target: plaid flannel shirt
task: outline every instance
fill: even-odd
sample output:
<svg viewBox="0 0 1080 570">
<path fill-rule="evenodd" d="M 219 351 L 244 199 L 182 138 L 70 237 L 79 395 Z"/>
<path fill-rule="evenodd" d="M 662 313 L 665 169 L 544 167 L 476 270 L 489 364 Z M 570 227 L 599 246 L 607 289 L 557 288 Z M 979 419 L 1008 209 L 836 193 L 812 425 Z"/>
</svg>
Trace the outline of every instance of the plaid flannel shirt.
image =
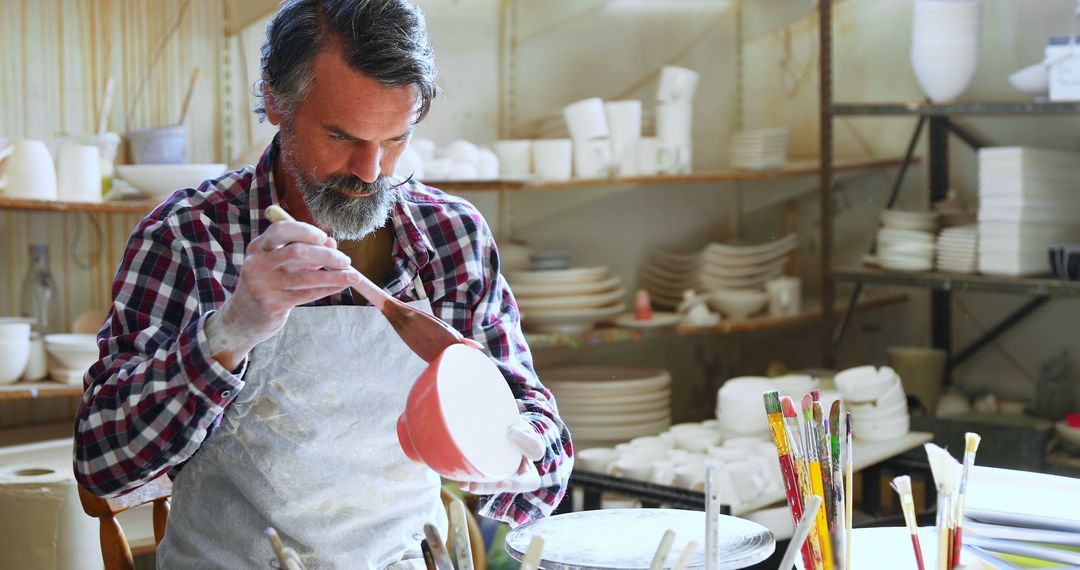
<svg viewBox="0 0 1080 570">
<path fill-rule="evenodd" d="M 199 448 L 243 385 L 243 366 L 237 371 L 227 370 L 211 357 L 204 325 L 207 316 L 220 308 L 236 287 L 247 244 L 269 226 L 264 210 L 278 201 L 272 175 L 277 141 L 266 150 L 257 167 L 247 167 L 173 194 L 137 225 L 129 240 L 112 286 L 113 305 L 97 339 L 101 358 L 88 370 L 75 428 L 74 468 L 79 482 L 101 496 L 123 495 L 166 472 L 174 474 Z M 390 216 L 395 239 L 391 272 L 383 287 L 402 301 L 416 301 L 412 283 L 418 275 L 436 315 L 485 346 L 507 380 L 523 415 L 549 445 L 546 456 L 536 463 L 543 486 L 533 493 L 498 495 L 486 498 L 480 514 L 517 525 L 549 514 L 563 497 L 573 462 L 570 434 L 558 415 L 553 395 L 539 383 L 521 327 L 516 303 L 499 269 L 499 257 L 493 237 L 481 214 L 466 201 L 412 181 L 402 187 L 402 198 Z M 312 305 L 352 304 L 351 292 L 344 291 Z"/>
</svg>

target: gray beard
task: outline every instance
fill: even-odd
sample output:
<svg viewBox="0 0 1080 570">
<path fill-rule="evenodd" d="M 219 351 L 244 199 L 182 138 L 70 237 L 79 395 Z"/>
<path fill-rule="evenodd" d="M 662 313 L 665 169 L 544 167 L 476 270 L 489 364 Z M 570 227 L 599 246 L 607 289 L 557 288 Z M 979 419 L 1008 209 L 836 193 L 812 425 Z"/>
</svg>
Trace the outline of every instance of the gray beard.
<svg viewBox="0 0 1080 570">
<path fill-rule="evenodd" d="M 331 236 L 338 240 L 359 240 L 381 228 L 387 223 L 393 207 L 399 199 L 399 189 L 386 177 L 380 176 L 370 184 L 354 176 L 334 175 L 322 181 L 315 181 L 294 170 L 293 176 L 316 223 L 330 231 Z M 352 197 L 340 194 L 337 190 L 353 193 L 374 192 L 370 197 Z"/>
</svg>

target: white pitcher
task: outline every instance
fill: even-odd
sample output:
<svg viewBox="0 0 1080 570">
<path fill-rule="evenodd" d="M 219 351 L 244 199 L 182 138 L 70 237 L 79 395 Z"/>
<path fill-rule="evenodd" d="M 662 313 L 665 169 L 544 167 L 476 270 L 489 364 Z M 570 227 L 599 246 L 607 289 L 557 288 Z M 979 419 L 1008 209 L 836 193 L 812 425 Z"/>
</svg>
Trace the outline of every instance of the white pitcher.
<svg viewBox="0 0 1080 570">
<path fill-rule="evenodd" d="M 58 192 L 57 179 L 53 160 L 44 142 L 39 140 L 13 140 L 0 149 L 0 195 L 10 198 L 45 200 L 56 200 Z"/>
</svg>

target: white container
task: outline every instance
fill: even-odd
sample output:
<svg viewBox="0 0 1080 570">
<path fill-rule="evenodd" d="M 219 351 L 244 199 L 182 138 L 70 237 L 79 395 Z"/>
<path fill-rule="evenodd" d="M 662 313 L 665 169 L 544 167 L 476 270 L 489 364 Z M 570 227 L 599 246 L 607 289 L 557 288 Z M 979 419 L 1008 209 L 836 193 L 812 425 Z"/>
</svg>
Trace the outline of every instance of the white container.
<svg viewBox="0 0 1080 570">
<path fill-rule="evenodd" d="M 699 74 L 692 70 L 680 67 L 667 65 L 661 69 L 657 93 L 657 100 L 661 102 L 688 102 L 693 100 L 699 80 Z"/>
<path fill-rule="evenodd" d="M 0 340 L 0 385 L 14 383 L 22 376 L 27 366 L 30 352 L 30 345 L 29 334 L 24 338 L 18 339 Z"/>
<path fill-rule="evenodd" d="M 611 175 L 614 164 L 610 140 L 606 139 L 587 140 L 574 140 L 574 173 L 576 178 L 583 179 L 595 179 L 606 178 Z"/>
<path fill-rule="evenodd" d="M 62 201 L 77 202 L 100 202 L 102 198 L 102 192 L 100 151 L 98 147 L 71 143 L 67 143 L 60 146 L 58 153 L 57 167 L 58 199 Z"/>
<path fill-rule="evenodd" d="M 614 449 L 608 448 L 593 448 L 581 450 L 575 453 L 576 462 L 576 466 L 583 470 L 598 473 L 606 473 L 610 465 L 618 459 L 619 455 Z"/>
<path fill-rule="evenodd" d="M 520 177 L 529 176 L 532 172 L 532 140 L 497 140 L 493 146 L 500 163 L 500 176 L 505 177 Z"/>
<path fill-rule="evenodd" d="M 1080 39 L 1075 39 L 1071 43 L 1067 37 L 1056 37 L 1050 39 L 1046 48 L 1046 60 L 1049 64 L 1049 100 L 1054 101 L 1080 101 Z"/>
<path fill-rule="evenodd" d="M 29 340 L 31 335 L 31 325 L 27 322 L 0 322 L 0 341 L 16 341 Z"/>
<path fill-rule="evenodd" d="M 766 282 L 765 288 L 769 298 L 768 305 L 768 311 L 771 316 L 792 316 L 801 313 L 801 280 L 796 277 L 782 277 Z"/>
<path fill-rule="evenodd" d="M 689 102 L 668 102 L 659 104 L 656 109 L 656 129 L 657 137 L 663 144 L 679 144 L 691 140 L 692 136 L 693 104 Z"/>
<path fill-rule="evenodd" d="M 69 370 L 76 370 L 85 371 L 98 360 L 99 355 L 95 335 L 63 334 L 52 334 L 44 337 L 47 352 L 58 361 L 62 368 Z"/>
<path fill-rule="evenodd" d="M 45 143 L 39 140 L 13 140 L 0 148 L 0 194 L 7 197 L 40 200 L 57 200 L 57 184 L 55 166 L 51 155 Z"/>
<path fill-rule="evenodd" d="M 30 348 L 28 360 L 26 368 L 22 376 L 21 380 L 26 381 L 37 381 L 45 379 L 49 375 L 48 364 L 48 359 L 43 338 L 39 334 L 35 333 L 30 337 Z"/>
<path fill-rule="evenodd" d="M 572 139 L 576 141 L 584 141 L 601 138 L 606 138 L 610 136 L 610 132 L 604 105 L 602 99 L 595 97 L 575 102 L 563 108 L 563 115 L 566 122 Z"/>
<path fill-rule="evenodd" d="M 551 181 L 562 181 L 569 180 L 573 173 L 573 142 L 569 139 L 534 140 L 532 145 L 534 171 L 541 179 Z"/>
<path fill-rule="evenodd" d="M 605 109 L 609 127 L 614 158 L 619 176 L 635 176 L 638 172 L 638 161 L 637 152 L 638 142 L 641 138 L 642 126 L 642 105 L 640 100 L 626 100 L 624 101 L 613 101 L 605 103 Z"/>
</svg>

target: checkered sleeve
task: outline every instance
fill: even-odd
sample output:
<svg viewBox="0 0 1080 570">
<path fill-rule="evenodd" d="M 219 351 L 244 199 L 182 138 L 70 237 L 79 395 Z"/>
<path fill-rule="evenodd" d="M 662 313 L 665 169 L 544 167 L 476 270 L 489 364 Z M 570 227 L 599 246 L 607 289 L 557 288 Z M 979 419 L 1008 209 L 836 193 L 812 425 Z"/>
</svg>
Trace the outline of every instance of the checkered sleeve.
<svg viewBox="0 0 1080 570">
<path fill-rule="evenodd" d="M 130 238 L 113 284 L 113 306 L 97 340 L 100 356 L 84 377 L 85 392 L 79 407 L 75 428 L 74 468 L 78 482 L 99 496 L 118 496 L 132 490 L 187 460 L 197 451 L 212 424 L 243 385 L 241 371 L 228 371 L 211 357 L 204 328 L 205 320 L 226 293 L 210 271 L 195 269 L 196 258 L 202 268 L 212 262 L 213 250 L 182 237 L 203 231 L 198 216 L 170 215 L 162 218 L 157 211 L 142 221 Z"/>
<path fill-rule="evenodd" d="M 477 233 L 471 242 L 477 246 L 474 254 L 481 267 L 481 277 L 472 317 L 471 327 L 472 337 L 485 345 L 510 386 L 523 416 L 543 438 L 547 445 L 546 456 L 535 464 L 541 478 L 541 487 L 532 493 L 504 494 L 484 498 L 480 514 L 515 526 L 549 515 L 564 497 L 573 464 L 573 450 L 569 431 L 559 416 L 555 400 L 550 391 L 542 385 L 533 367 L 532 357 L 521 327 L 519 310 L 509 287 L 501 274 L 498 251 L 488 226 L 476 213 L 475 226 Z"/>
</svg>

